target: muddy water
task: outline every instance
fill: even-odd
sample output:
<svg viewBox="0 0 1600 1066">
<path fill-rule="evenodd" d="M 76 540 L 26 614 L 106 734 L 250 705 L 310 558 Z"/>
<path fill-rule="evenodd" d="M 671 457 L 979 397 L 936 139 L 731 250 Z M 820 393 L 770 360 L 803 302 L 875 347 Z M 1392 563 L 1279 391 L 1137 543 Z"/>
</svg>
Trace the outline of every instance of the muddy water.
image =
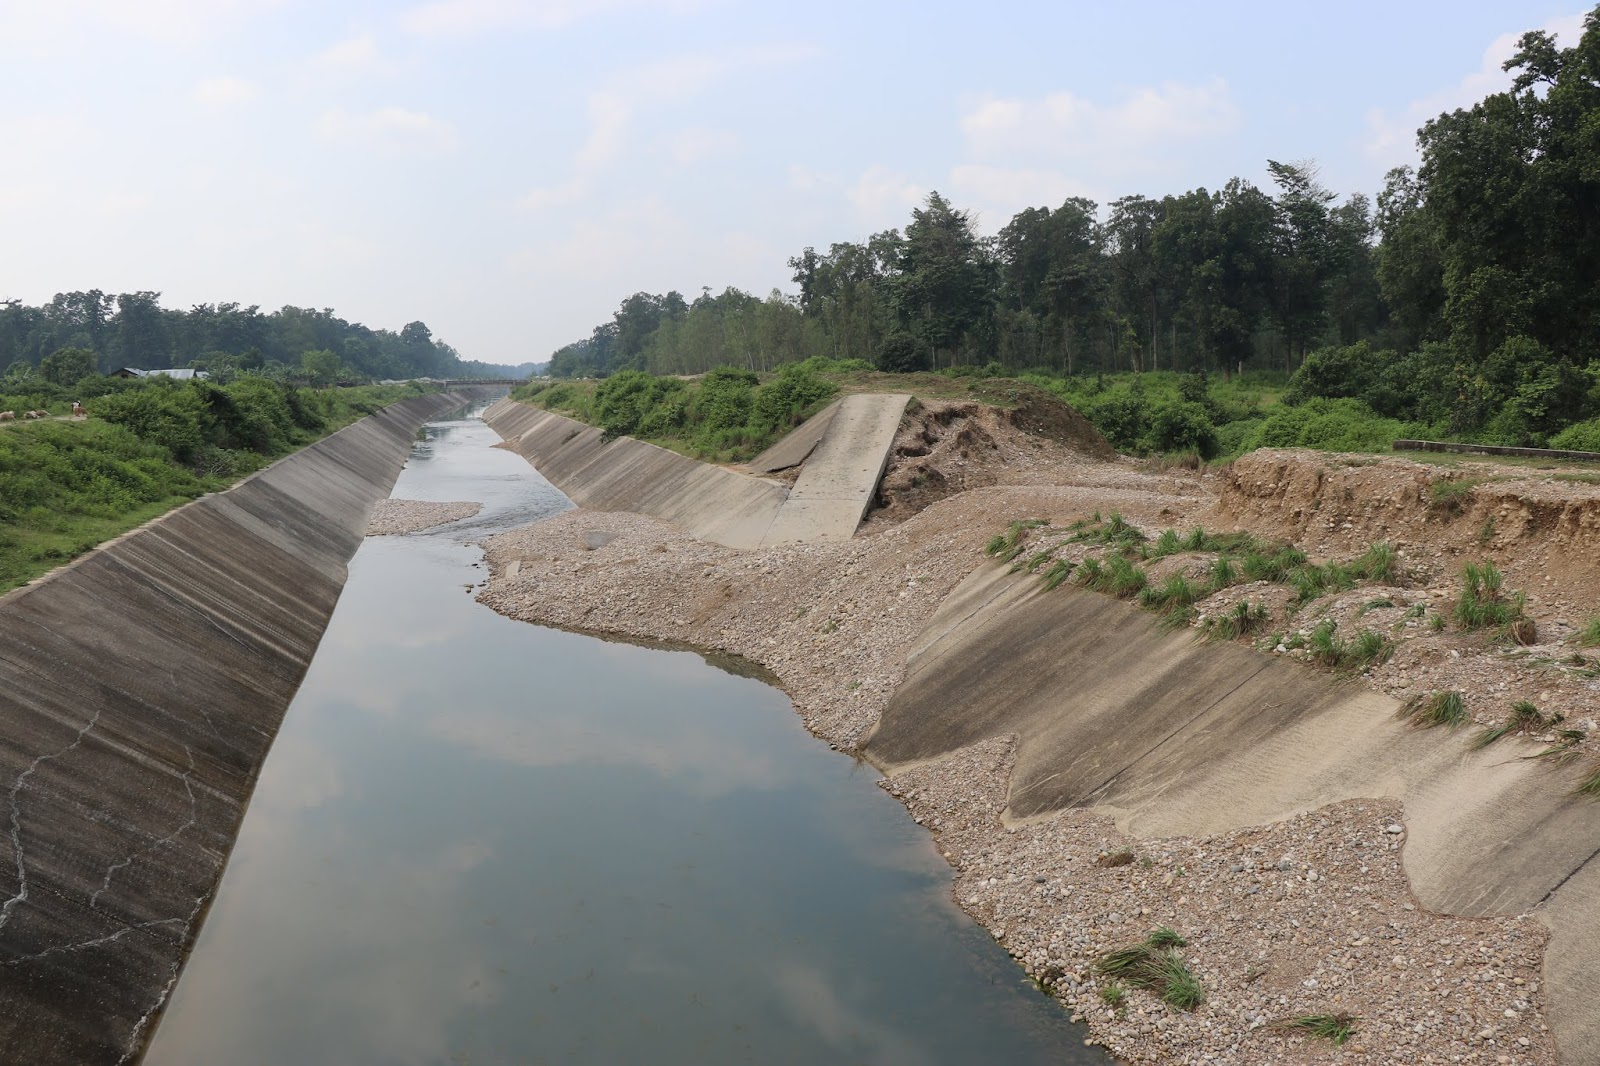
<svg viewBox="0 0 1600 1066">
<path fill-rule="evenodd" d="M 476 603 L 468 589 L 484 575 L 470 540 L 571 506 L 475 418 L 430 425 L 395 489 L 396 497 L 483 502 L 479 517 L 425 534 L 366 541 L 323 643 L 265 767 L 217 898 L 145 1061 L 160 1066 L 467 1064 L 1006 1064 L 1107 1062 L 992 941 L 949 902 L 949 870 L 902 808 L 874 786 L 875 773 L 807 736 L 781 691 L 687 653 L 640 648 L 508 621 Z"/>
</svg>

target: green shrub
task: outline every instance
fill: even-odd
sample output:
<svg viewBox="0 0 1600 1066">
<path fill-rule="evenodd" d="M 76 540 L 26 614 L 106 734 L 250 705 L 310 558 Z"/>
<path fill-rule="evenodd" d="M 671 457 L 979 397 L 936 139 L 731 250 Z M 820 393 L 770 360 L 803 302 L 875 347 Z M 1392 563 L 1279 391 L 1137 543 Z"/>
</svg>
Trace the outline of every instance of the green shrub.
<svg viewBox="0 0 1600 1066">
<path fill-rule="evenodd" d="M 1594 418 L 1586 421 L 1573 424 L 1550 438 L 1549 446 L 1556 449 L 1582 451 L 1600 452 L 1600 418 Z"/>
<path fill-rule="evenodd" d="M 1265 447 L 1298 447 L 1337 451 L 1362 452 L 1389 451 L 1395 440 L 1409 435 L 1405 425 L 1395 420 L 1383 418 L 1364 403 L 1353 399 L 1326 399 L 1316 398 L 1297 406 L 1279 406 L 1265 419 L 1255 434 L 1244 442 L 1247 450 Z"/>
</svg>

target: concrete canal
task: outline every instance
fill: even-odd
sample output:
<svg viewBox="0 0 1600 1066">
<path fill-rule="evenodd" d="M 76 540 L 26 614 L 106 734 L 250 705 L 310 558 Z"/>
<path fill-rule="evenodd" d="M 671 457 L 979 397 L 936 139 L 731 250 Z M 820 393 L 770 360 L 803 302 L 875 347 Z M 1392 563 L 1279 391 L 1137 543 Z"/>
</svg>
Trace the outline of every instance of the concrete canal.
<svg viewBox="0 0 1600 1066">
<path fill-rule="evenodd" d="M 571 506 L 474 416 L 430 424 L 393 491 L 396 498 L 481 501 L 478 517 L 427 533 L 365 541 L 325 637 L 264 767 L 218 895 L 145 1061 L 158 1066 L 211 1064 L 792 1063 L 953 1064 L 1106 1063 L 1055 1003 L 1033 989 L 1007 955 L 949 901 L 949 869 L 901 806 L 874 786 L 875 773 L 809 737 L 779 690 L 688 652 L 641 648 L 505 620 L 467 594 L 483 574 L 473 540 Z"/>
</svg>

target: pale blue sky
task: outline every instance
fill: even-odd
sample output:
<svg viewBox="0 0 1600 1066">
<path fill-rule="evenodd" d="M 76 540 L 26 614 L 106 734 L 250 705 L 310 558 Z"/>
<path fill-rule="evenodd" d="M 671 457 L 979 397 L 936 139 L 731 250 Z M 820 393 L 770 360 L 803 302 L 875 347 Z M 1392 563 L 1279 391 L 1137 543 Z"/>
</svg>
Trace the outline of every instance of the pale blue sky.
<svg viewBox="0 0 1600 1066">
<path fill-rule="evenodd" d="M 993 231 L 1024 206 L 1218 186 L 1236 173 L 1265 186 L 1265 159 L 1316 159 L 1330 188 L 1374 194 L 1387 167 L 1414 160 L 1413 134 L 1420 121 L 1506 85 L 1498 69 L 1522 29 L 1552 27 L 1570 44 L 1587 8 L 1580 2 L 1121 3 L 751 3 L 734 0 L 426 0 L 410 3 L 271 0 L 0 0 L 0 296 L 37 304 L 66 289 L 159 290 L 167 307 L 219 301 L 335 308 L 344 317 L 394 329 L 419 317 L 471 359 L 537 361 L 607 317 L 624 295 L 640 290 L 792 287 L 784 261 L 801 250 L 904 224 L 914 201 L 937 188 Z"/>
</svg>

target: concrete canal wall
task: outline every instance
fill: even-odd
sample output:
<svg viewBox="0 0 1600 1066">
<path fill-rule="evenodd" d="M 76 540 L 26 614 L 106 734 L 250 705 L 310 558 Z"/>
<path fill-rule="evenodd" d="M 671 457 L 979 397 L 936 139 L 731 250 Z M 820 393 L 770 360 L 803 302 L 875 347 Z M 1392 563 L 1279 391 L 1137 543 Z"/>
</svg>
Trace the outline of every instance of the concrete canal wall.
<svg viewBox="0 0 1600 1066">
<path fill-rule="evenodd" d="M 280 461 L 226 492 L 199 499 L 0 599 L 0 947 L 0 1062 L 88 1066 L 137 1061 L 220 877 L 261 764 L 322 636 L 374 503 L 387 496 L 421 424 L 460 404 L 462 396 L 433 395 L 404 400 Z"/>
</svg>

